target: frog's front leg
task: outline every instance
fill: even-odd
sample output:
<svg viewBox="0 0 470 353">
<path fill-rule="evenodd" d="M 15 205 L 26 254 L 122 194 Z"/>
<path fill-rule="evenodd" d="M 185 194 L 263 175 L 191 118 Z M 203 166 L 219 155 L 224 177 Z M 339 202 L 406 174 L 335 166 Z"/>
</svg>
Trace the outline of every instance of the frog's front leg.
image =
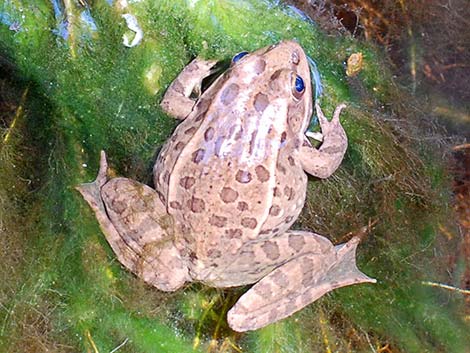
<svg viewBox="0 0 470 353">
<path fill-rule="evenodd" d="M 200 87 L 203 79 L 210 75 L 212 68 L 216 65 L 217 61 L 211 60 L 203 60 L 199 58 L 196 58 L 187 66 L 183 70 L 178 76 L 170 85 L 165 94 L 160 104 L 160 105 L 164 111 L 178 119 L 185 119 L 192 110 L 196 101 L 190 97 L 193 91 L 200 91 Z"/>
<path fill-rule="evenodd" d="M 322 132 L 323 138 L 323 142 L 319 149 L 314 148 L 310 143 L 306 137 L 300 149 L 299 157 L 303 168 L 307 173 L 320 178 L 326 178 L 333 174 L 340 164 L 346 151 L 348 142 L 346 134 L 340 122 L 339 117 L 342 109 L 345 108 L 345 104 L 339 105 L 335 110 L 332 120 L 329 122 L 324 115 L 319 105 L 316 103 L 316 109 Z"/>
<path fill-rule="evenodd" d="M 155 190 L 145 185 L 130 179 L 122 178 L 107 179 L 107 164 L 104 152 L 101 152 L 100 169 L 96 180 L 91 183 L 81 184 L 77 188 L 93 210 L 104 234 L 120 262 L 139 277 L 148 283 L 164 291 L 174 291 L 183 285 L 189 278 L 187 266 L 174 244 L 174 235 L 171 217 L 167 214 L 165 205 L 160 200 Z"/>
<path fill-rule="evenodd" d="M 302 231 L 289 231 L 280 236 L 249 245 L 253 248 L 246 253 L 255 254 L 254 258 L 261 259 L 264 253 L 266 263 L 271 264 L 274 257 L 280 264 L 271 272 L 263 278 L 241 297 L 228 313 L 228 321 L 231 328 L 238 331 L 254 330 L 289 316 L 334 289 L 341 287 L 359 283 L 376 281 L 363 274 L 357 267 L 355 258 L 357 245 L 360 239 L 355 237 L 345 244 L 335 246 L 326 238 L 314 233 Z M 284 258 L 291 255 L 289 259 Z"/>
</svg>

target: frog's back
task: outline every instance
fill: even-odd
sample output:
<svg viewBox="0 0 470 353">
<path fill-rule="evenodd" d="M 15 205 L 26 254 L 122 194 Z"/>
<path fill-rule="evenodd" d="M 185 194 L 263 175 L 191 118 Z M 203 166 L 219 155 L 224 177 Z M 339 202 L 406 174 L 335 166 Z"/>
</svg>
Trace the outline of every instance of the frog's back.
<svg viewBox="0 0 470 353">
<path fill-rule="evenodd" d="M 218 91 L 215 85 L 213 99 L 205 101 L 203 96 L 198 104 L 204 111 L 196 109 L 177 128 L 172 139 L 162 151 L 156 171 L 157 187 L 166 199 L 169 211 L 176 219 L 190 227 L 193 235 L 197 238 L 198 247 L 194 250 L 202 256 L 211 254 L 209 249 L 219 248 L 219 244 L 237 243 L 241 246 L 247 239 L 255 238 L 268 214 L 273 195 L 275 170 L 278 151 L 281 142 L 275 127 L 261 118 L 262 113 L 254 108 L 246 109 L 249 104 L 250 92 L 243 92 L 237 83 L 224 82 L 225 89 Z M 204 95 L 211 95 L 210 91 Z"/>
<path fill-rule="evenodd" d="M 236 67 L 224 75 L 203 94 L 192 113 L 179 125 L 171 139 L 162 150 L 155 169 L 155 180 L 157 189 L 168 206 L 168 212 L 189 231 L 186 237 L 189 246 L 199 260 L 216 263 L 221 256 L 235 255 L 246 242 L 261 237 L 271 237 L 286 230 L 295 220 L 304 202 L 306 177 L 300 165 L 295 163 L 295 146 L 300 140 L 288 125 L 287 117 L 292 106 L 286 103 L 291 97 L 290 69 L 268 70 L 262 56 L 255 56 L 250 63 L 244 62 L 240 69 Z M 233 72 L 238 69 L 244 72 Z"/>
</svg>

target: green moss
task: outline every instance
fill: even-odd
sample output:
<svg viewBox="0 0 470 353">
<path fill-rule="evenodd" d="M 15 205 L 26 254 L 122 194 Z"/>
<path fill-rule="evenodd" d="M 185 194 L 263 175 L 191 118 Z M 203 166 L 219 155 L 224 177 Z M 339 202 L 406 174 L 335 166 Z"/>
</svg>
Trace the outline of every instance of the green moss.
<svg viewBox="0 0 470 353">
<path fill-rule="evenodd" d="M 308 345 L 309 341 L 306 336 L 307 332 L 302 327 L 301 323 L 294 319 L 298 315 L 271 325 L 250 334 L 247 338 L 249 344 L 249 352 L 277 352 L 281 353 L 288 352 L 297 352 L 308 351 Z"/>
<path fill-rule="evenodd" d="M 65 16 L 55 16 L 52 1 L 9 1 L 0 5 L 0 46 L 3 72 L 9 72 L 11 79 L 3 81 L 10 88 L 12 105 L 24 109 L 13 126 L 14 114 L 1 119 L 0 186 L 1 283 L 0 336 L 7 351 L 110 351 L 122 343 L 121 352 L 181 352 L 202 350 L 270 352 L 323 351 L 330 349 L 363 351 L 387 341 L 405 352 L 462 352 L 468 344 L 467 328 L 458 315 L 462 302 L 452 294 L 422 285 L 422 280 L 446 280 L 444 255 L 449 247 L 436 229 L 448 219 L 448 183 L 443 169 L 425 149 L 415 152 L 378 113 L 368 113 L 364 108 L 370 101 L 391 99 L 396 92 L 376 50 L 351 38 L 331 38 L 274 2 L 250 1 L 133 1 L 125 11 L 103 0 L 97 0 L 89 8 L 97 30 L 79 16 L 85 9 L 74 3 L 67 10 L 71 15 L 66 39 L 54 33 Z M 375 227 L 367 233 L 360 250 L 360 268 L 379 279 L 379 284 L 340 289 L 290 318 L 252 333 L 240 335 L 228 330 L 224 316 L 243 290 L 214 290 L 195 285 L 168 295 L 147 286 L 120 266 L 101 233 L 92 214 L 73 187 L 96 176 L 99 150 L 106 149 L 112 166 L 121 175 L 148 182 L 155 150 L 169 135 L 176 122 L 160 111 L 158 102 L 170 82 L 194 56 L 226 59 L 243 50 L 252 50 L 291 37 L 299 41 L 317 63 L 326 89 L 321 104 L 329 117 L 338 102 L 349 101 L 349 107 L 342 117 L 351 142 L 344 162 L 333 178 L 310 183 L 307 205 L 298 226 L 330 235 L 338 243 L 373 220 Z M 144 40 L 133 49 L 122 46 L 122 35 L 128 31 L 121 15 L 126 11 L 135 14 L 144 32 Z M 367 64 L 354 81 L 346 79 L 344 62 L 351 53 L 362 51 Z M 12 22 L 21 24 L 18 32 L 8 29 Z"/>
</svg>

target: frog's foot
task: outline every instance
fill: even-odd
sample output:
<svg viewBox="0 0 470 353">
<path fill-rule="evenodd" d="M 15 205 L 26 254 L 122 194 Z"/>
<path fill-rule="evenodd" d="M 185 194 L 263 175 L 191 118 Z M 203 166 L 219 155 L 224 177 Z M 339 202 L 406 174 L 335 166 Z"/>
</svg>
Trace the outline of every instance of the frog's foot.
<svg viewBox="0 0 470 353">
<path fill-rule="evenodd" d="M 339 166 L 343 158 L 347 148 L 347 137 L 339 119 L 341 111 L 347 106 L 343 103 L 336 108 L 331 121 L 327 120 L 317 102 L 316 108 L 322 132 L 317 137 L 322 139 L 322 143 L 319 149 L 314 148 L 310 143 L 306 137 L 300 149 L 299 157 L 303 168 L 307 173 L 320 178 L 326 178 L 333 174 Z"/>
<path fill-rule="evenodd" d="M 183 70 L 178 76 L 170 85 L 165 94 L 160 104 L 160 105 L 165 112 L 179 119 L 184 119 L 191 113 L 196 101 L 190 97 L 193 92 L 200 93 L 202 80 L 211 74 L 213 68 L 218 62 L 214 60 L 203 60 L 199 58 L 196 58 L 187 66 Z"/>
<path fill-rule="evenodd" d="M 147 186 L 132 180 L 123 178 L 107 179 L 107 165 L 105 153 L 101 151 L 100 169 L 95 182 L 78 185 L 77 189 L 92 208 L 107 240 L 121 263 L 130 270 L 150 284 L 164 291 L 174 291 L 183 285 L 185 281 L 189 279 L 187 267 L 173 243 L 173 239 L 171 218 L 167 215 L 165 207 L 154 190 Z"/>
<path fill-rule="evenodd" d="M 373 283 L 377 282 L 364 274 L 356 267 L 355 254 L 359 240 L 356 236 L 347 243 L 331 248 L 331 252 L 327 254 L 317 254 L 309 253 L 296 258 L 277 268 L 252 287 L 248 292 L 243 295 L 228 313 L 228 321 L 231 328 L 239 332 L 257 329 L 289 316 L 334 289 L 345 286 L 367 282 Z"/>
</svg>

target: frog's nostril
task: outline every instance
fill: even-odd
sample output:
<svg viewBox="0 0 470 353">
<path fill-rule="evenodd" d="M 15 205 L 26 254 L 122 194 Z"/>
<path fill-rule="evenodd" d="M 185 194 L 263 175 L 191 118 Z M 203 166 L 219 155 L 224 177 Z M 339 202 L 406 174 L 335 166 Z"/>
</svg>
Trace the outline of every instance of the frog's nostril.
<svg viewBox="0 0 470 353">
<path fill-rule="evenodd" d="M 300 61 L 300 57 L 298 51 L 296 50 L 292 52 L 291 57 L 291 61 L 294 65 L 298 65 Z"/>
</svg>

